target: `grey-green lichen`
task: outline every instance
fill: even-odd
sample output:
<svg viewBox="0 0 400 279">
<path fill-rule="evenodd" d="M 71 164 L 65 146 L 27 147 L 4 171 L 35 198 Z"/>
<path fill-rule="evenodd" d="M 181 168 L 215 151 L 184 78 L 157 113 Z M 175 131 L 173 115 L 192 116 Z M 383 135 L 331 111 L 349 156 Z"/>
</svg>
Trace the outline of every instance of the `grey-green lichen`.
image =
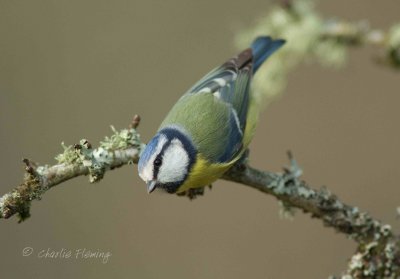
<svg viewBox="0 0 400 279">
<path fill-rule="evenodd" d="M 360 250 L 355 254 L 352 257 L 349 262 L 347 273 L 353 277 L 349 278 L 390 278 L 394 279 L 398 278 L 399 267 L 395 262 L 399 251 L 398 242 L 390 241 L 373 241 L 362 246 Z"/>
<path fill-rule="evenodd" d="M 354 254 L 349 263 L 347 273 L 352 275 L 355 278 L 392 278 L 394 279 L 399 278 L 399 265 L 395 262 L 399 260 L 400 244 L 398 239 L 393 236 L 391 225 L 381 225 L 376 221 L 371 220 L 372 226 L 380 229 L 375 231 L 372 239 L 368 242 L 362 242 L 356 254 Z"/>
<path fill-rule="evenodd" d="M 389 58 L 392 64 L 396 67 L 400 68 L 400 24 L 397 24 L 392 27 L 389 32 Z"/>
<path fill-rule="evenodd" d="M 0 218 L 7 218 L 13 214 L 16 210 L 18 214 L 18 222 L 22 222 L 30 216 L 30 202 L 40 196 L 38 190 L 40 187 L 38 181 L 32 178 L 32 179 L 26 181 L 18 187 L 12 191 L 0 197 Z"/>
<path fill-rule="evenodd" d="M 19 196 L 18 192 L 12 191 L 14 192 L 4 194 L 1 198 L 0 196 L 0 212 L 5 212 L 7 209 L 7 204 L 10 199 L 15 198 L 19 198 Z M 15 194 L 18 196 L 14 196 L 13 198 L 13 194 Z"/>
<path fill-rule="evenodd" d="M 102 179 L 106 170 L 110 168 L 111 165 L 114 160 L 114 151 L 131 147 L 138 147 L 140 150 L 143 149 L 144 144 L 140 140 L 140 136 L 134 128 L 127 129 L 123 129 L 119 131 L 114 128 L 114 126 L 111 126 L 111 130 L 113 131 L 113 134 L 110 138 L 106 136 L 104 140 L 100 142 L 99 148 L 95 149 L 92 149 L 90 143 L 89 145 L 85 144 L 88 140 L 82 140 L 80 144 L 81 148 L 78 149 L 79 155 L 81 160 L 84 165 L 89 168 L 89 179 L 91 183 L 96 182 Z"/>
<path fill-rule="evenodd" d="M 284 47 L 274 54 L 274 58 L 266 62 L 266 66 L 259 69 L 258 73 L 254 78 L 253 85 L 254 96 L 260 101 L 267 102 L 279 95 L 285 87 L 287 82 L 287 78 L 290 71 L 301 62 L 307 62 L 311 61 L 315 58 L 324 65 L 335 66 L 339 66 L 343 65 L 346 59 L 346 48 L 335 40 L 320 40 L 321 35 L 325 23 L 315 10 L 313 1 L 305 0 L 291 1 L 290 7 L 276 6 L 272 8 L 269 14 L 259 19 L 255 26 L 238 33 L 236 37 L 236 45 L 240 48 L 247 47 L 255 37 L 268 34 L 273 37 L 288 40 Z"/>
<path fill-rule="evenodd" d="M 253 94 L 257 102 L 267 104 L 281 94 L 286 86 L 288 76 L 291 70 L 303 62 L 309 63 L 315 61 L 324 66 L 333 67 L 340 67 L 344 65 L 348 56 L 348 45 L 354 45 L 372 44 L 383 48 L 393 66 L 400 67 L 400 24 L 393 26 L 387 34 L 383 31 L 371 29 L 367 21 L 362 21 L 354 23 L 336 19 L 324 20 L 315 9 L 315 1 L 309 0 L 296 0 L 284 5 L 277 5 L 270 9 L 269 13 L 258 20 L 254 26 L 237 33 L 235 40 L 238 48 L 242 49 L 246 47 L 258 36 L 269 35 L 275 38 L 283 38 L 288 42 L 270 59 L 259 69 L 252 82 Z"/>
<path fill-rule="evenodd" d="M 309 188 L 303 187 L 299 184 L 297 184 L 298 180 L 297 181 L 298 176 L 294 177 L 290 175 L 286 174 L 277 174 L 267 187 L 277 195 L 286 195 L 293 196 L 293 195 L 301 197 L 307 199 L 312 198 L 317 194 L 314 190 Z"/>
<path fill-rule="evenodd" d="M 300 184 L 299 178 L 303 173 L 303 171 L 298 164 L 290 152 L 289 151 L 290 166 L 287 168 L 285 168 L 285 173 L 281 174 L 275 174 L 274 179 L 270 182 L 269 187 L 275 194 L 280 195 L 285 195 L 298 196 L 302 198 L 308 199 L 312 198 L 317 194 L 314 190 L 306 187 L 302 187 L 301 182 Z M 284 205 L 287 207 L 289 205 Z"/>
<path fill-rule="evenodd" d="M 113 133 L 110 137 L 106 136 L 103 141 L 101 141 L 98 148 L 92 148 L 92 145 L 85 139 L 80 140 L 80 142 L 74 146 L 70 145 L 68 146 L 62 143 L 63 153 L 59 154 L 55 158 L 59 164 L 80 164 L 89 169 L 89 180 L 91 183 L 96 182 L 102 179 L 106 170 L 109 169 L 114 161 L 114 150 L 121 150 L 132 147 L 136 147 L 141 151 L 145 145 L 141 142 L 139 133 L 137 133 L 136 129 L 132 127 L 128 129 L 123 129 L 119 131 L 112 126 L 110 127 Z"/>
<path fill-rule="evenodd" d="M 389 32 L 389 44 L 391 47 L 396 48 L 400 47 L 400 24 L 395 24 L 397 25 L 392 26 Z"/>
<path fill-rule="evenodd" d="M 121 149 L 126 148 L 132 146 L 141 146 L 142 144 L 140 139 L 140 135 L 137 133 L 135 129 L 123 129 L 119 131 L 118 131 L 113 127 L 115 126 L 111 126 L 111 130 L 113 131 L 113 135 L 110 137 L 106 136 L 104 140 L 100 142 L 100 147 L 101 147 L 107 150 Z"/>
<path fill-rule="evenodd" d="M 296 209 L 288 203 L 283 201 L 278 201 L 279 207 L 279 214 L 280 218 L 292 221 L 294 218 L 296 211 Z"/>
<path fill-rule="evenodd" d="M 79 156 L 72 145 L 65 145 L 63 141 L 61 144 L 61 145 L 63 149 L 63 153 L 61 153 L 55 156 L 56 161 L 60 164 L 71 164 L 76 162 L 79 161 Z"/>
</svg>

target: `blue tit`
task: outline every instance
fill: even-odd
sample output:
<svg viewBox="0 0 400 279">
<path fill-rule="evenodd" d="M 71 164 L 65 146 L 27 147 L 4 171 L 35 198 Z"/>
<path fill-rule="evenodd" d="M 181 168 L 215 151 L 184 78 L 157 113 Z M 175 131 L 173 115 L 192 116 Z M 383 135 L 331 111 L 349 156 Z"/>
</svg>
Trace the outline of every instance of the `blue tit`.
<svg viewBox="0 0 400 279">
<path fill-rule="evenodd" d="M 258 118 L 258 106 L 252 97 L 250 88 L 252 77 L 265 60 L 286 42 L 280 39 L 274 40 L 269 37 L 265 36 L 256 38 L 251 46 L 213 70 L 206 75 L 192 87 L 177 101 L 160 126 L 157 133 L 149 142 L 140 157 L 138 164 L 139 175 L 147 184 L 149 194 L 157 188 L 170 193 L 181 193 L 188 190 L 209 185 L 220 177 L 236 162 L 240 159 L 252 139 Z"/>
</svg>

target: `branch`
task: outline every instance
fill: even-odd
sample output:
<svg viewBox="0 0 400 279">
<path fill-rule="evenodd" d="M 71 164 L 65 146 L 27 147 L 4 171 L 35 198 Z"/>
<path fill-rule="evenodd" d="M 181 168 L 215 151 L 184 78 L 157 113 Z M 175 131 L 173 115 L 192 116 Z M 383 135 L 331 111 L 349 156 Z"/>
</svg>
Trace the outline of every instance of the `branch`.
<svg viewBox="0 0 400 279">
<path fill-rule="evenodd" d="M 274 55 L 274 59 L 267 61 L 267 67 L 261 67 L 255 76 L 252 85 L 255 97 L 266 103 L 277 98 L 284 91 L 289 73 L 303 62 L 317 62 L 323 66 L 340 68 L 346 63 L 350 47 L 373 46 L 376 50 L 374 57 L 374 61 L 381 65 L 387 66 L 396 70 L 400 70 L 400 22 L 394 25 L 386 31 L 372 28 L 366 20 L 352 22 L 337 18 L 327 19 L 321 17 L 312 0 L 280 0 L 281 4 L 272 7 L 266 15 L 257 20 L 255 25 L 240 31 L 235 36 L 235 42 L 238 49 L 246 48 L 256 36 L 268 34 L 274 37 L 284 38 L 288 43 Z"/>
<path fill-rule="evenodd" d="M 303 181 L 299 180 L 302 171 L 290 153 L 288 154 L 291 162 L 290 168 L 285 169 L 284 173 L 277 173 L 257 170 L 246 164 L 236 166 L 230 170 L 225 174 L 224 179 L 235 182 L 260 190 L 260 191 L 274 196 L 288 206 L 299 208 L 317 218 L 321 219 L 326 226 L 335 228 L 338 231 L 345 234 L 359 242 L 369 242 L 377 234 L 386 233 L 388 228 L 364 212 L 360 212 L 357 207 L 347 205 L 342 202 L 325 188 L 318 191 L 311 188 Z"/>
<path fill-rule="evenodd" d="M 358 46 L 369 45 L 377 47 L 381 52 L 377 55 L 376 54 L 375 60 L 377 63 L 391 67 L 400 69 L 400 25 L 394 26 L 387 32 L 378 29 L 374 29 L 369 25 L 368 21 L 350 22 L 339 20 L 330 20 L 325 22 L 321 35 L 321 40 L 333 40 L 342 44 L 346 44 L 350 46 Z"/>
<path fill-rule="evenodd" d="M 73 178 L 84 175 L 89 175 L 89 181 L 92 183 L 100 181 L 103 177 L 106 171 L 115 169 L 124 165 L 138 162 L 140 152 L 144 145 L 140 141 L 140 137 L 136 130 L 140 122 L 140 117 L 136 115 L 130 125 L 129 129 L 124 129 L 118 132 L 112 127 L 114 134 L 109 138 L 107 136 L 97 149 L 93 149 L 91 144 L 85 139 L 81 140 L 80 143 L 73 146 L 65 146 L 63 143 L 64 152 L 56 156 L 58 164 L 51 166 L 46 165 L 42 166 L 38 166 L 33 162 L 27 159 L 23 159 L 26 172 L 22 183 L 10 192 L 0 197 L 0 218 L 8 219 L 15 214 L 19 215 L 19 223 L 30 216 L 29 210 L 31 205 L 31 200 L 40 200 L 42 195 L 51 188 L 61 183 Z"/>
<path fill-rule="evenodd" d="M 313 189 L 305 182 L 298 179 L 302 172 L 293 157 L 289 154 L 291 164 L 289 169 L 285 169 L 285 173 L 277 173 L 257 170 L 245 163 L 236 165 L 232 168 L 224 175 L 223 179 L 239 183 L 256 189 L 264 193 L 272 195 L 284 203 L 285 206 L 298 208 L 302 210 L 306 213 L 310 213 L 312 217 L 317 218 L 323 221 L 324 225 L 334 228 L 338 232 L 346 234 L 349 238 L 353 239 L 359 244 L 356 253 L 352 257 L 345 275 L 342 276 L 343 279 L 356 278 L 398 278 L 400 275 L 400 238 L 393 233 L 390 225 L 384 224 L 374 218 L 366 212 L 360 212 L 358 208 L 344 203 L 331 193 L 325 187 L 318 191 Z"/>
<path fill-rule="evenodd" d="M 360 212 L 357 207 L 347 205 L 324 188 L 318 191 L 311 188 L 303 181 L 298 180 L 302 171 L 289 152 L 290 166 L 282 173 L 277 173 L 257 170 L 247 164 L 247 157 L 233 167 L 222 178 L 226 180 L 236 182 L 274 196 L 288 207 L 298 208 L 318 219 L 322 220 L 325 225 L 345 234 L 359 243 L 358 251 L 352 258 L 349 265 L 348 274 L 354 276 L 358 274 L 399 274 L 400 258 L 400 240 L 394 235 L 390 226 L 383 224 L 365 212 Z M 65 147 L 64 153 L 56 157 L 61 163 L 51 166 L 39 166 L 27 159 L 24 159 L 26 173 L 23 183 L 10 192 L 0 197 L 0 216 L 6 219 L 17 213 L 21 221 L 29 217 L 29 210 L 32 200 L 40 200 L 42 195 L 51 188 L 68 180 L 81 175 L 89 175 L 89 180 L 92 184 L 102 179 L 106 171 L 114 169 L 130 163 L 137 163 L 140 152 L 144 145 L 140 141 L 139 135 L 136 130 L 140 120 L 136 115 L 133 122 L 129 128 L 118 132 L 114 130 L 113 136 L 100 143 L 100 147 L 94 150 L 88 140 L 83 140 L 74 146 Z"/>
</svg>

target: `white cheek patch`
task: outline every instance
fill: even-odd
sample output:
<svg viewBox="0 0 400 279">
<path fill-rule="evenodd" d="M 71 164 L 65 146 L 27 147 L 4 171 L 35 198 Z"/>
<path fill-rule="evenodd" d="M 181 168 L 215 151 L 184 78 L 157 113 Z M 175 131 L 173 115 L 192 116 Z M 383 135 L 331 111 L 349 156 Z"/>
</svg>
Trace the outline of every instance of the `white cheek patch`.
<svg viewBox="0 0 400 279">
<path fill-rule="evenodd" d="M 163 161 L 162 165 L 159 170 L 157 180 L 162 183 L 177 182 L 182 181 L 186 176 L 189 163 L 189 157 L 181 142 L 177 139 L 172 140 L 170 145 L 164 152 Z"/>
<path fill-rule="evenodd" d="M 161 134 L 159 138 L 157 146 L 154 151 L 152 155 L 147 162 L 141 173 L 139 173 L 139 176 L 146 182 L 153 180 L 154 168 L 154 167 L 153 163 L 155 159 L 160 153 L 164 145 L 166 144 L 167 140 L 166 136 L 165 136 Z"/>
</svg>

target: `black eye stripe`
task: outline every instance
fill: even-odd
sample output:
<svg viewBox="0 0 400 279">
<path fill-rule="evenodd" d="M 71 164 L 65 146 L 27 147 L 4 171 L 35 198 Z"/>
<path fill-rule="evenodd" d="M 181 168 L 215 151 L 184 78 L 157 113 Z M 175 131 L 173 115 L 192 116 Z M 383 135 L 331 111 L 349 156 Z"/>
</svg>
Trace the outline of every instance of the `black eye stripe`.
<svg viewBox="0 0 400 279">
<path fill-rule="evenodd" d="M 154 170 L 153 175 L 153 179 L 157 179 L 160 167 L 162 164 L 162 154 L 164 154 L 165 150 L 170 146 L 171 142 L 170 140 L 166 143 L 165 143 L 160 152 L 157 156 L 153 162 Z"/>
</svg>

